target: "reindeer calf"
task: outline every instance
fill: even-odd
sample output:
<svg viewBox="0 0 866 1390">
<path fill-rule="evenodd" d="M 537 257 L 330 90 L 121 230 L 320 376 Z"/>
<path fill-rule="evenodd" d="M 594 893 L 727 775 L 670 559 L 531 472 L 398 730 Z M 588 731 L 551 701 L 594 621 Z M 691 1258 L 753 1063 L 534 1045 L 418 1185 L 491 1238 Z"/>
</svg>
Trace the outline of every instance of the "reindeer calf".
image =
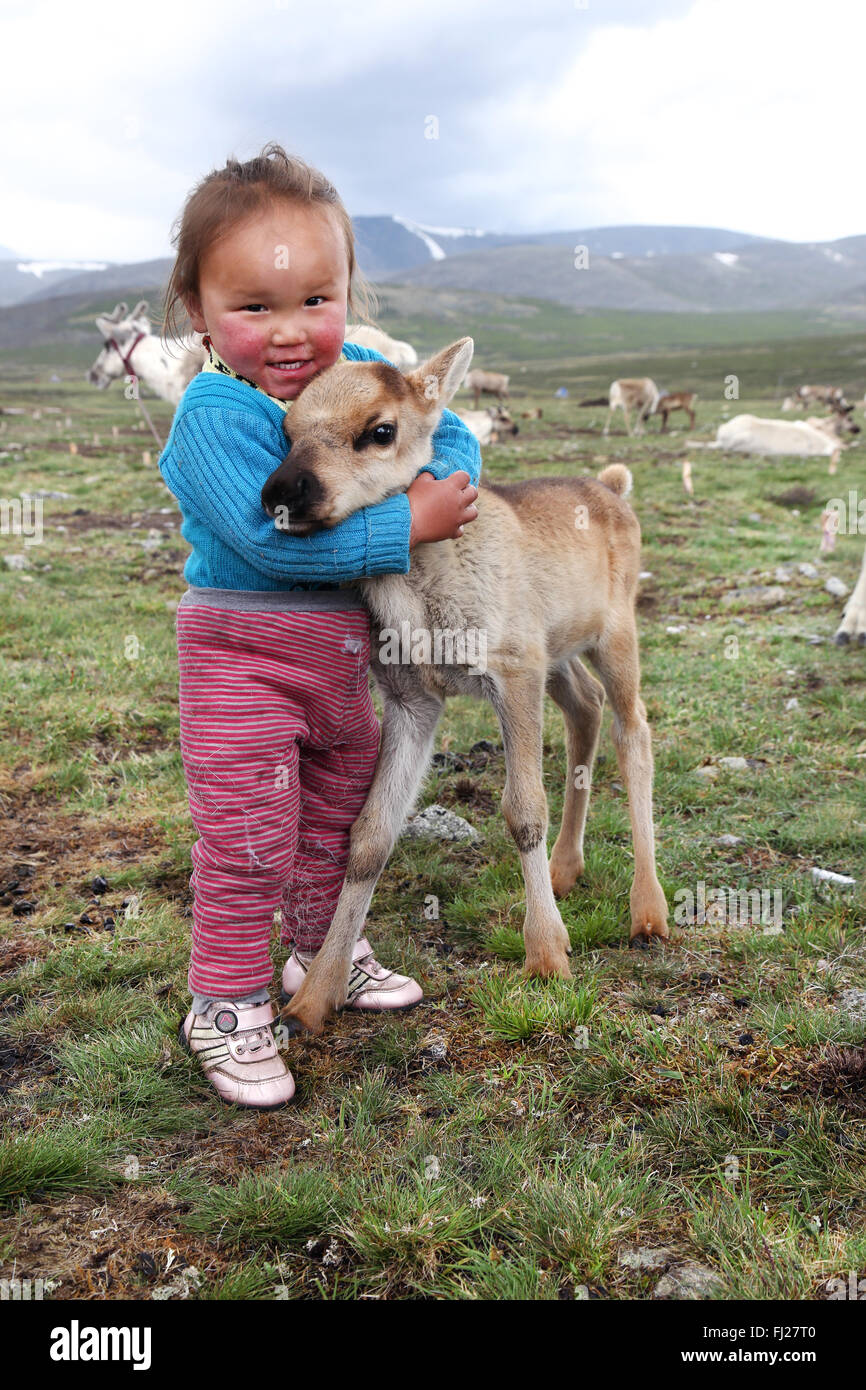
<svg viewBox="0 0 866 1390">
<path fill-rule="evenodd" d="M 345 1004 L 352 957 L 376 884 L 427 771 L 438 722 L 448 695 L 469 694 L 491 701 L 501 727 L 507 765 L 502 809 L 520 856 L 526 892 L 525 941 L 527 974 L 568 976 L 569 938 L 554 897 L 568 892 L 584 869 L 583 843 L 591 769 L 598 739 L 605 691 L 614 709 L 613 734 L 620 772 L 628 793 L 634 855 L 630 936 L 667 938 L 667 904 L 655 871 L 650 732 L 640 694 L 635 605 L 640 563 L 640 528 L 625 496 L 632 478 L 623 465 L 612 465 L 596 478 L 551 478 L 481 488 L 478 516 L 460 538 L 415 547 L 410 571 L 357 581 L 373 619 L 372 671 L 385 705 L 379 759 L 368 798 L 352 829 L 344 884 L 326 940 L 282 1016 L 287 1028 L 318 1031 L 329 1013 Z M 463 337 L 405 376 L 385 363 L 335 364 L 312 379 L 285 418 L 291 451 L 263 486 L 262 503 L 282 528 L 300 536 L 337 524 L 354 512 L 407 488 L 432 456 L 432 435 L 443 409 L 465 377 L 473 351 L 472 339 Z M 560 706 L 566 725 L 567 773 L 562 823 L 548 865 L 546 843 L 548 813 L 541 773 L 544 692 Z M 410 664 L 395 662 L 378 642 L 405 623 L 428 634 L 484 632 L 484 666 L 477 662 L 477 643 L 454 642 L 454 663 L 425 662 L 414 649 Z M 602 683 L 590 676 L 581 657 L 589 657 Z"/>
</svg>

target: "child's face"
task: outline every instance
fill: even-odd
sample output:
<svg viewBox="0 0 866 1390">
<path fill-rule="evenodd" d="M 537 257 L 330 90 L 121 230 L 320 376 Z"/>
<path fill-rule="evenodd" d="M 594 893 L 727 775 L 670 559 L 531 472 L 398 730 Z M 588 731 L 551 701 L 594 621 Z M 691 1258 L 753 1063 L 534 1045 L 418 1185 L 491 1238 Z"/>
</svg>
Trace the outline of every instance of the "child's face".
<svg viewBox="0 0 866 1390">
<path fill-rule="evenodd" d="M 215 350 L 227 364 L 271 395 L 283 400 L 293 400 L 313 376 L 338 360 L 344 339 L 349 276 L 345 244 L 337 220 L 329 209 L 300 208 L 281 201 L 271 209 L 238 225 L 207 252 L 200 265 L 199 296 L 186 304 L 194 330 L 209 334 Z"/>
</svg>

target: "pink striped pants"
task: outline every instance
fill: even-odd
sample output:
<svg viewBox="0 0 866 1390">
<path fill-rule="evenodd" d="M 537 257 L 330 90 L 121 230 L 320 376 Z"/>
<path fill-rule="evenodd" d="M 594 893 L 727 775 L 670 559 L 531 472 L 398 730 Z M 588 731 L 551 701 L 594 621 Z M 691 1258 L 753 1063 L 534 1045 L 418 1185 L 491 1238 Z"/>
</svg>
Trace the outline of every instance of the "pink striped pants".
<svg viewBox="0 0 866 1390">
<path fill-rule="evenodd" d="M 281 941 L 307 951 L 317 950 L 327 933 L 345 875 L 350 829 L 365 802 L 378 756 L 379 726 L 368 687 L 369 619 L 365 610 L 348 604 L 342 609 L 296 611 L 275 606 L 248 612 L 183 600 L 177 616 L 181 745 L 191 816 L 200 837 L 192 848 L 194 904 L 189 989 L 204 996 L 240 996 L 271 983 L 270 941 L 276 907 L 281 908 Z M 228 591 L 193 590 L 196 597 Z"/>
</svg>

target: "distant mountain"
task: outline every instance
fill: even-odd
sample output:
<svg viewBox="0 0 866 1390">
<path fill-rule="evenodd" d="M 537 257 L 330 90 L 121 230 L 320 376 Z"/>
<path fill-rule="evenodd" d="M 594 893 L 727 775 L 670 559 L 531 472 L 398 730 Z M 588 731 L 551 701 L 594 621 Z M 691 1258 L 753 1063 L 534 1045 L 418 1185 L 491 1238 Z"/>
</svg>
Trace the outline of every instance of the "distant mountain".
<svg viewBox="0 0 866 1390">
<path fill-rule="evenodd" d="M 761 239 L 729 230 L 681 227 L 616 227 L 517 234 L 495 233 L 476 229 L 446 228 L 416 223 L 398 216 L 367 217 L 353 218 L 361 267 L 368 276 L 385 278 L 393 272 L 405 270 L 467 254 L 520 245 L 573 247 L 585 243 L 595 255 L 666 255 L 719 250 L 733 251 Z"/>
<path fill-rule="evenodd" d="M 126 299 L 131 305 L 152 292 L 149 286 L 139 286 L 134 280 L 109 297 L 96 292 L 48 297 L 0 308 L 0 348 L 27 347 L 52 344 L 78 345 L 91 344 L 95 355 L 102 343 L 94 322 L 97 315 L 111 309 L 117 298 Z"/>
<path fill-rule="evenodd" d="M 31 260 L 15 256 L 13 252 L 0 248 L 0 306 L 21 302 L 35 294 L 42 295 L 61 292 L 59 287 L 70 278 L 86 273 L 100 273 L 106 271 L 108 262 L 96 262 Z"/>
<path fill-rule="evenodd" d="M 359 264 L 365 275 L 374 280 L 390 279 L 395 273 L 433 265 L 459 256 L 521 246 L 570 248 L 586 244 L 595 256 L 662 256 L 713 251 L 735 251 L 760 239 L 730 230 L 680 227 L 618 227 L 517 234 L 495 233 L 479 229 L 451 228 L 420 224 L 395 215 L 358 217 L 353 220 Z M 85 266 L 70 262 L 66 268 L 49 263 L 33 263 L 34 269 L 24 274 L 22 264 L 0 260 L 0 306 L 91 290 L 110 292 L 123 289 L 132 280 L 155 290 L 162 290 L 173 262 L 168 257 L 145 262 Z"/>
<path fill-rule="evenodd" d="M 581 243 L 589 247 L 588 266 L 578 268 L 571 246 L 515 245 L 455 256 L 391 274 L 392 283 L 422 287 L 506 293 L 549 299 L 576 309 L 617 308 L 654 312 L 679 311 L 773 310 L 848 304 L 848 294 L 858 291 L 866 275 L 866 237 L 855 237 L 832 243 L 802 244 L 757 239 L 744 243 L 738 251 L 716 249 L 711 252 L 603 256 L 593 250 L 591 231 Z"/>
<path fill-rule="evenodd" d="M 551 232 L 521 237 L 470 229 L 426 226 L 398 217 L 362 217 L 355 221 L 360 266 L 372 283 L 414 290 L 419 303 L 425 290 L 438 297 L 453 291 L 551 301 L 575 311 L 612 309 L 639 312 L 704 312 L 838 309 L 860 317 L 866 308 L 866 235 L 824 243 L 797 243 L 753 237 L 722 229 L 675 227 L 619 227 Z M 58 342 L 79 325 L 73 312 L 77 305 L 84 319 L 111 309 L 118 299 L 150 299 L 153 319 L 158 319 L 172 262 L 168 257 L 145 262 L 70 269 L 41 263 L 41 273 L 21 271 L 22 262 L 0 261 L 0 292 L 5 271 L 28 276 L 25 299 L 16 280 L 13 300 L 0 315 L 0 342 L 8 345 L 20 333 L 23 341 L 50 341 L 51 312 L 43 313 L 43 306 L 57 304 Z M 574 255 L 577 247 L 587 247 L 587 258 Z"/>
</svg>

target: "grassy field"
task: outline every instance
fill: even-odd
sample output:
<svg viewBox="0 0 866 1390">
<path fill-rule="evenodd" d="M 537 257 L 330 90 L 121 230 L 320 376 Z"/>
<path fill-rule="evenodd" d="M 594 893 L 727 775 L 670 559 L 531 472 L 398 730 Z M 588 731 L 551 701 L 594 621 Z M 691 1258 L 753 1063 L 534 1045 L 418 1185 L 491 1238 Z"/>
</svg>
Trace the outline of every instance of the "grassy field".
<svg viewBox="0 0 866 1390">
<path fill-rule="evenodd" d="M 25 411 L 0 418 L 0 491 L 5 500 L 39 488 L 67 495 L 45 499 L 43 544 L 0 535 L 2 722 L 0 729 L 0 1096 L 0 1275 L 55 1280 L 54 1298 L 647 1299 L 697 1265 L 708 1298 L 824 1299 L 828 1280 L 866 1273 L 863 1163 L 866 1150 L 866 1023 L 854 992 L 865 989 L 866 651 L 830 645 L 843 605 L 823 589 L 830 574 L 854 585 L 864 537 L 843 534 L 831 556 L 819 556 L 820 516 L 826 501 L 863 488 L 866 448 L 847 450 L 833 479 L 824 460 L 749 460 L 687 450 L 685 435 L 601 438 L 602 410 L 578 410 L 576 399 L 637 368 L 671 387 L 700 386 L 698 434 L 709 439 L 724 410 L 770 409 L 780 375 L 866 384 L 864 344 L 851 333 L 730 338 L 730 326 L 708 329 L 703 348 L 648 335 L 626 354 L 617 322 L 609 361 L 598 334 L 552 364 L 536 340 L 521 362 L 519 322 L 500 361 L 516 374 L 515 409 L 544 406 L 513 443 L 484 453 L 488 480 L 592 472 L 614 459 L 630 463 L 645 546 L 640 608 L 644 696 L 654 734 L 659 874 L 678 922 L 667 947 L 627 950 L 631 848 L 626 805 L 606 718 L 587 830 L 587 875 L 562 906 L 573 947 L 573 983 L 525 983 L 521 977 L 523 892 L 518 860 L 498 811 L 505 769 L 493 710 L 464 700 L 449 704 L 438 748 L 459 755 L 432 770 L 421 799 L 451 806 L 483 832 L 476 849 L 399 843 L 374 900 L 370 933 L 385 963 L 404 966 L 425 985 L 426 1004 L 402 1019 L 342 1015 L 320 1040 L 290 1044 L 298 1103 L 271 1115 L 222 1107 L 174 1037 L 187 1000 L 191 832 L 178 741 L 174 615 L 187 548 L 135 403 L 87 387 L 80 375 L 93 353 L 6 355 L 0 404 Z M 562 803 L 565 758 L 559 713 L 547 706 L 545 765 L 553 840 Z M 714 890 L 765 893 L 781 915 L 768 923 L 755 911 L 701 912 Z M 856 877 L 853 891 L 813 886 L 813 865 Z M 426 345 L 438 346 L 474 326 L 426 324 Z M 695 497 L 682 491 L 682 458 L 693 460 Z M 741 401 L 724 400 L 724 376 L 739 375 Z M 172 409 L 148 403 L 164 436 Z M 748 760 L 740 772 L 717 763 L 726 756 Z"/>
</svg>

